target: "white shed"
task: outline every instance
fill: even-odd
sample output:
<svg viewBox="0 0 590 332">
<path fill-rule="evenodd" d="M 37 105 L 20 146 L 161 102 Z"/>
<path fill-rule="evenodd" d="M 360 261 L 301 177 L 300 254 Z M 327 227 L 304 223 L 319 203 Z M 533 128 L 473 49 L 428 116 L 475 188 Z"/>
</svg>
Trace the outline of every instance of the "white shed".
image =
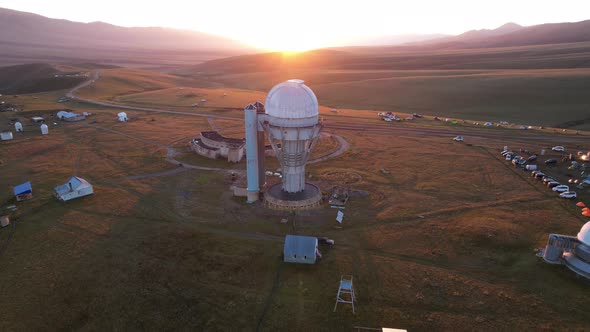
<svg viewBox="0 0 590 332">
<path fill-rule="evenodd" d="M 48 126 L 46 124 L 42 124 L 40 127 L 42 135 L 47 135 L 48 133 Z"/>
<path fill-rule="evenodd" d="M 8 131 L 9 132 L 1 132 L 0 135 L 0 140 L 11 140 L 13 139 L 13 135 L 12 132 Z"/>
<path fill-rule="evenodd" d="M 128 121 L 128 118 L 126 113 L 125 112 L 121 112 L 117 114 L 118 120 L 120 122 L 124 122 Z"/>
<path fill-rule="evenodd" d="M 85 180 L 79 177 L 73 176 L 64 184 L 58 186 L 54 188 L 56 197 L 60 200 L 65 201 L 93 194 L 93 189 L 92 185 Z"/>
<path fill-rule="evenodd" d="M 285 262 L 293 263 L 312 264 L 316 263 L 316 256 L 322 257 L 318 249 L 318 241 L 316 237 L 290 235 L 286 235 L 285 240 L 283 256 Z"/>
<path fill-rule="evenodd" d="M 18 132 L 23 132 L 23 126 L 21 122 L 16 122 L 15 125 L 15 131 Z"/>
</svg>

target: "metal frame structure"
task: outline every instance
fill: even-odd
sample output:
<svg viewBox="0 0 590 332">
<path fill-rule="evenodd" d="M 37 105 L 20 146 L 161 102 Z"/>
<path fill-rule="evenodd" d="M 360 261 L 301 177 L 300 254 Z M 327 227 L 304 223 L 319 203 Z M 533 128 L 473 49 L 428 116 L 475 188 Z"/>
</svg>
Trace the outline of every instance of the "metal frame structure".
<svg viewBox="0 0 590 332">
<path fill-rule="evenodd" d="M 297 192 L 303 190 L 305 186 L 305 166 L 320 136 L 323 126 L 321 122 L 311 126 L 294 128 L 274 126 L 265 121 L 262 126 L 281 166 L 283 173 L 283 189 L 288 192 Z M 289 131 L 294 132 L 295 137 L 281 134 Z M 280 137 L 276 137 L 276 133 L 281 133 Z M 276 142 L 280 141 L 280 147 Z"/>
<path fill-rule="evenodd" d="M 352 309 L 354 315 L 355 311 L 354 303 L 356 299 L 353 283 L 353 275 L 342 275 L 340 280 L 338 292 L 336 297 L 336 301 L 333 312 L 336 312 L 337 307 L 338 303 L 352 304 Z"/>
<path fill-rule="evenodd" d="M 540 254 L 547 263 L 556 264 L 562 264 L 569 268 L 580 276 L 590 279 L 590 220 L 582 228 L 576 237 L 557 234 L 550 234 L 546 247 L 541 250 Z"/>
</svg>

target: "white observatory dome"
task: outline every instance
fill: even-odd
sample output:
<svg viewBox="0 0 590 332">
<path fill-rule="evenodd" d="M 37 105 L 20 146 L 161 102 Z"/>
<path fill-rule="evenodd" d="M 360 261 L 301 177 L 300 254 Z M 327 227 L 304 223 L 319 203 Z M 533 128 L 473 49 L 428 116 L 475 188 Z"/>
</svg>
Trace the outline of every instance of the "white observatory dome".
<svg viewBox="0 0 590 332">
<path fill-rule="evenodd" d="M 587 245 L 590 245 L 590 221 L 583 226 L 577 236 L 578 240 Z"/>
<path fill-rule="evenodd" d="M 265 106 L 266 114 L 277 118 L 296 119 L 314 117 L 318 117 L 318 102 L 316 96 L 310 88 L 304 84 L 304 80 L 292 79 L 274 86 L 267 95 Z"/>
</svg>

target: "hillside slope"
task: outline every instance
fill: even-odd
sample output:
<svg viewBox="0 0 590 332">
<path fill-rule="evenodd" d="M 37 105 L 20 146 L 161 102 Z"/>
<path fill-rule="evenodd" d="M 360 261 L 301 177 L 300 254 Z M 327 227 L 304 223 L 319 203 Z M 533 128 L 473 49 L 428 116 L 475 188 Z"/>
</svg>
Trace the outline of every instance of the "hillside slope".
<svg viewBox="0 0 590 332">
<path fill-rule="evenodd" d="M 65 72 L 57 69 L 53 66 L 46 64 L 39 63 L 35 64 L 29 64 L 4 67 L 0 67 L 0 94 L 15 94 L 32 93 L 64 89 L 72 87 L 86 79 L 84 76 L 73 76 L 77 73 L 71 72 L 72 76 L 64 76 Z"/>
<path fill-rule="evenodd" d="M 0 63 L 55 62 L 65 62 L 73 59 L 77 61 L 102 61 L 110 63 L 196 63 L 207 60 L 252 52 L 252 49 L 238 42 L 225 38 L 192 31 L 154 27 L 138 28 L 127 28 L 100 22 L 82 23 L 49 18 L 29 13 L 0 8 L 0 43 L 3 47 Z"/>
</svg>

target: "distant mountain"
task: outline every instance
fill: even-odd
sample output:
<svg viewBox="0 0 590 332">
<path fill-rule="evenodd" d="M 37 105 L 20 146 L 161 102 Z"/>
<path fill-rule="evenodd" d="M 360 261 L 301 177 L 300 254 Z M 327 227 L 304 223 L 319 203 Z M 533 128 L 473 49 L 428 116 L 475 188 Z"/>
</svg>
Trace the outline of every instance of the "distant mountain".
<svg viewBox="0 0 590 332">
<path fill-rule="evenodd" d="M 555 44 L 585 42 L 590 41 L 590 20 L 571 23 L 560 23 L 544 24 L 521 28 L 511 32 L 492 36 L 472 42 L 473 45 L 479 47 L 508 47 L 534 45 Z"/>
<path fill-rule="evenodd" d="M 398 45 L 421 42 L 430 41 L 434 41 L 443 38 L 449 37 L 449 35 L 441 34 L 404 34 L 400 35 L 389 35 L 373 37 L 366 37 L 354 39 L 347 42 L 347 46 L 377 46 Z"/>
<path fill-rule="evenodd" d="M 2 48 L 0 61 L 7 63 L 13 62 L 18 63 L 18 59 L 23 59 L 22 64 L 31 60 L 50 61 L 85 60 L 115 62 L 152 62 L 157 59 L 157 62 L 178 63 L 195 63 L 210 59 L 253 52 L 253 49 L 230 39 L 193 31 L 155 27 L 127 28 L 100 22 L 82 23 L 44 17 L 35 14 L 0 8 L 0 44 Z"/>
<path fill-rule="evenodd" d="M 481 30 L 472 30 L 457 36 L 428 41 L 414 44 L 414 46 L 429 46 L 430 49 L 443 48 L 479 48 L 510 47 L 536 45 L 557 44 L 583 42 L 590 41 L 590 20 L 571 23 L 558 23 L 544 24 L 526 27 L 521 26 L 515 23 L 508 23 L 496 29 L 490 30 L 485 29 Z"/>
<path fill-rule="evenodd" d="M 457 40 L 461 40 L 465 41 L 470 40 L 474 40 L 482 38 L 487 38 L 500 35 L 511 33 L 519 30 L 525 28 L 515 23 L 507 23 L 497 28 L 490 30 L 491 29 L 471 30 L 466 32 L 453 38 Z"/>
</svg>

